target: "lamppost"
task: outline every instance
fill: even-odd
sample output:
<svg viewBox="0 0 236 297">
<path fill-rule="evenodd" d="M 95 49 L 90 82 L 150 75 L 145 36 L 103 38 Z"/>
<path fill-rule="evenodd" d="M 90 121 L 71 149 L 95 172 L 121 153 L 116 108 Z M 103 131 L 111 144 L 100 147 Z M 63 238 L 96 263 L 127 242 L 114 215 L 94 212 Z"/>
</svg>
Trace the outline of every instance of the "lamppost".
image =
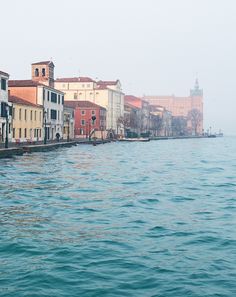
<svg viewBox="0 0 236 297">
<path fill-rule="evenodd" d="M 46 123 L 47 125 L 46 120 L 47 111 L 44 109 L 44 113 L 43 111 L 44 117 L 44 142 L 45 146 L 47 142 L 47 130 Z"/>
<path fill-rule="evenodd" d="M 9 125 L 9 105 L 7 104 L 5 105 L 6 117 L 6 131 L 5 144 L 5 148 L 8 148 L 8 141 Z"/>
<path fill-rule="evenodd" d="M 70 114 L 68 114 L 67 117 L 67 125 L 68 123 L 67 132 L 67 142 L 71 141 L 70 140 Z"/>
</svg>

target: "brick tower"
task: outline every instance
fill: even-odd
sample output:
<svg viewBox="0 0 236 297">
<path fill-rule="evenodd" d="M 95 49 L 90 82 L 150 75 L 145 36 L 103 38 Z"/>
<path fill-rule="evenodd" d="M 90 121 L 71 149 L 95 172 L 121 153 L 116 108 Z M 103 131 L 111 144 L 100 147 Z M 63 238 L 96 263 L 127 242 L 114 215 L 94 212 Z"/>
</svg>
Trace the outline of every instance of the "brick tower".
<svg viewBox="0 0 236 297">
<path fill-rule="evenodd" d="M 32 66 L 32 80 L 35 81 L 39 82 L 51 87 L 54 87 L 54 67 L 55 67 L 52 61 L 43 61 L 41 62 L 33 63 Z"/>
</svg>

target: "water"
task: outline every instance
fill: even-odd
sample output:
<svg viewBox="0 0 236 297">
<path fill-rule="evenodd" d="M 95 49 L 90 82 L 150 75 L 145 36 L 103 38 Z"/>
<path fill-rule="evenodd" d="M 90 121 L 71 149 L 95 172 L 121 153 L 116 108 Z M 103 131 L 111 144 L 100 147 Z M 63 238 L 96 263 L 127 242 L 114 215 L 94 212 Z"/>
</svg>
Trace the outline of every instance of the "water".
<svg viewBox="0 0 236 297">
<path fill-rule="evenodd" d="M 32 297 L 43 296 L 57 297 L 62 296 L 145 296 L 236 296 L 236 138 L 226 138 L 158 141 L 147 143 L 113 143 L 94 147 L 85 145 L 44 153 L 37 153 L 0 161 L 0 296 L 28 296 Z"/>
</svg>

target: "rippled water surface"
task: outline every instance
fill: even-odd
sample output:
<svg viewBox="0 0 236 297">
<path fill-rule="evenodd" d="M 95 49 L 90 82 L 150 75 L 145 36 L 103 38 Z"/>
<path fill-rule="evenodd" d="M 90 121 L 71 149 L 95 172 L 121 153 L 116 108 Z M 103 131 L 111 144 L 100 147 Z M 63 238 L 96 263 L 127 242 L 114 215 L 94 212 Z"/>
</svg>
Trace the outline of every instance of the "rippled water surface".
<svg viewBox="0 0 236 297">
<path fill-rule="evenodd" d="M 0 296 L 28 296 L 32 297 L 41 296 L 59 297 L 63 296 L 166 296 L 236 296 L 236 138 L 207 139 L 156 141 L 148 143 L 113 143 L 94 147 L 82 145 L 46 153 L 37 153 L 0 161 Z"/>
</svg>

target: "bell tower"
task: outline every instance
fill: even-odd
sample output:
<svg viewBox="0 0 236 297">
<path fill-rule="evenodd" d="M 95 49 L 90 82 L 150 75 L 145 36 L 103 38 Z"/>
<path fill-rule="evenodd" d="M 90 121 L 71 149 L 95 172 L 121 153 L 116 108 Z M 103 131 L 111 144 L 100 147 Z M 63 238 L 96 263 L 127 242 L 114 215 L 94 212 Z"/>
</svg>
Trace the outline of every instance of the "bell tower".
<svg viewBox="0 0 236 297">
<path fill-rule="evenodd" d="M 44 61 L 40 62 L 34 63 L 32 65 L 32 80 L 46 85 L 52 87 L 54 87 L 54 68 L 55 66 L 52 61 Z"/>
<path fill-rule="evenodd" d="M 190 92 L 190 96 L 193 97 L 197 96 L 199 97 L 203 97 L 203 90 L 199 88 L 199 84 L 198 79 L 196 79 L 194 87 L 194 89 L 191 89 Z"/>
</svg>

